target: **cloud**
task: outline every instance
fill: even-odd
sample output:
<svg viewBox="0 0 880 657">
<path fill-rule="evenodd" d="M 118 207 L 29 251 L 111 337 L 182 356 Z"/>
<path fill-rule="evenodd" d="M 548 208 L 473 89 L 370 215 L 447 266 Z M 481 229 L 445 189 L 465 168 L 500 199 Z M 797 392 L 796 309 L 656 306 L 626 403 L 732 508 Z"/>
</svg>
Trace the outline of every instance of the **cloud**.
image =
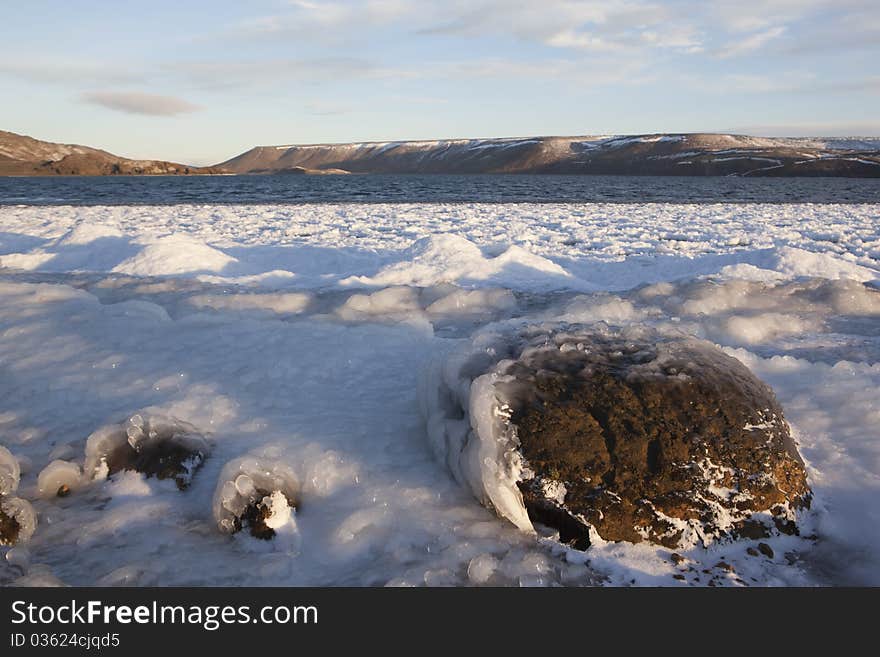
<svg viewBox="0 0 880 657">
<path fill-rule="evenodd" d="M 181 61 L 166 65 L 167 74 L 184 78 L 188 84 L 205 89 L 216 89 L 267 86 L 275 87 L 280 83 L 291 81 L 311 83 L 317 83 L 345 79 L 372 77 L 382 77 L 382 72 L 372 63 L 359 57 L 329 56 L 306 59 L 287 58 Z"/>
<path fill-rule="evenodd" d="M 200 107 L 178 98 L 167 96 L 136 92 L 95 91 L 83 94 L 82 99 L 86 102 L 124 113 L 158 116 L 173 116 L 197 111 Z"/>
<path fill-rule="evenodd" d="M 144 81 L 144 74 L 132 67 L 98 61 L 39 56 L 30 56 L 25 59 L 8 58 L 4 57 L 0 58 L 0 74 L 31 82 L 62 84 L 124 84 Z"/>
<path fill-rule="evenodd" d="M 726 58 L 747 54 L 759 50 L 769 42 L 781 37 L 786 32 L 786 28 L 782 26 L 776 26 L 753 34 L 749 36 L 729 43 L 715 53 L 717 57 Z"/>
</svg>

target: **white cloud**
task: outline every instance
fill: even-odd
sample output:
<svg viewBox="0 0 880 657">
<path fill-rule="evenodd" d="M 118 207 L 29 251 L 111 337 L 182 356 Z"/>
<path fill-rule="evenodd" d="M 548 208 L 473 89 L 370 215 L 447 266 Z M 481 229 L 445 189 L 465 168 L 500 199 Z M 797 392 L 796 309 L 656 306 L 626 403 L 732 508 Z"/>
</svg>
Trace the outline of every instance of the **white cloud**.
<svg viewBox="0 0 880 657">
<path fill-rule="evenodd" d="M 201 108 L 177 97 L 135 92 L 94 91 L 82 95 L 83 100 L 109 109 L 126 113 L 159 116 L 171 116 L 193 112 Z"/>
<path fill-rule="evenodd" d="M 778 26 L 766 29 L 752 34 L 746 37 L 730 42 L 715 52 L 717 56 L 723 58 L 728 58 L 753 52 L 761 49 L 768 43 L 781 37 L 786 31 L 786 27 Z"/>
</svg>

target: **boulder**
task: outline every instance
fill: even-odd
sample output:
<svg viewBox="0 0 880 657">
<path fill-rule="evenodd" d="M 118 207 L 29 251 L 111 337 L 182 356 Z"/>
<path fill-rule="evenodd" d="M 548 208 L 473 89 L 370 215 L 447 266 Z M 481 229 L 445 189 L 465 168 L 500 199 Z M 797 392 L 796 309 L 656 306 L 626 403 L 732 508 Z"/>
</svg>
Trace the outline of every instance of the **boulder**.
<svg viewBox="0 0 880 657">
<path fill-rule="evenodd" d="M 589 545 L 591 530 L 606 541 L 654 542 L 673 549 L 738 537 L 761 538 L 776 532 L 797 533 L 798 511 L 809 506 L 811 495 L 804 467 L 773 391 L 738 361 L 706 341 L 641 328 L 618 330 L 603 327 L 544 325 L 480 338 L 445 362 L 439 383 L 425 405 L 434 448 L 482 500 L 524 529 L 534 522 L 556 529 L 561 540 L 582 549 Z"/>
</svg>

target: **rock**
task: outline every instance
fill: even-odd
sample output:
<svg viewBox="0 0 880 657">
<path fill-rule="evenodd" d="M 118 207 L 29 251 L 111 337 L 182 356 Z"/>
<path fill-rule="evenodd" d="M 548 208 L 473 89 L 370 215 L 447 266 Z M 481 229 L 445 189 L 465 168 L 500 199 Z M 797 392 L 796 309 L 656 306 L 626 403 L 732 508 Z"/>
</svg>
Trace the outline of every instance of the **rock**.
<svg viewBox="0 0 880 657">
<path fill-rule="evenodd" d="M 773 559 L 774 557 L 774 552 L 770 546 L 766 543 L 758 543 L 758 550 L 768 558 Z"/>
<path fill-rule="evenodd" d="M 479 497 L 524 529 L 523 509 L 531 521 L 557 528 L 561 540 L 585 548 L 592 529 L 604 540 L 639 542 L 646 540 L 672 549 L 740 537 L 765 537 L 775 532 L 796 530 L 797 511 L 810 505 L 811 495 L 803 465 L 774 393 L 744 366 L 709 343 L 681 335 L 664 334 L 648 329 L 617 330 L 556 324 L 475 339 L 466 354 L 450 357 L 437 395 L 425 402 L 432 441 L 458 478 L 467 482 Z"/>
<path fill-rule="evenodd" d="M 92 479 L 100 479 L 124 470 L 133 470 L 158 479 L 173 479 L 180 490 L 185 490 L 209 453 L 209 445 L 193 426 L 179 420 L 158 415 L 136 414 L 125 423 L 103 427 L 92 434 L 87 440 L 84 471 L 85 476 Z"/>
</svg>

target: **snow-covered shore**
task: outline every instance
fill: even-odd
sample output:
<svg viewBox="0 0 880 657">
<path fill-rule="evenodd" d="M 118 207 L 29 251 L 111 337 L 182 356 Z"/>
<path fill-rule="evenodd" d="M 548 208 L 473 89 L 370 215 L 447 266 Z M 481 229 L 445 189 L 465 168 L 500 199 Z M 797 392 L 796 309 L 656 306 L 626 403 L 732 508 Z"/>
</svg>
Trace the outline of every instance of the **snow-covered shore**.
<svg viewBox="0 0 880 657">
<path fill-rule="evenodd" d="M 387 584 L 682 584 L 668 550 L 649 545 L 597 544 L 583 554 L 522 533 L 473 501 L 432 458 L 416 400 L 416 381 L 425 364 L 488 322 L 559 318 L 575 322 L 646 323 L 683 330 L 718 343 L 775 388 L 805 458 L 817 500 L 803 536 L 771 539 L 773 558 L 748 556 L 749 542 L 694 549 L 684 555 L 701 579 L 686 582 L 760 585 L 880 583 L 880 207 L 873 205 L 527 205 L 343 205 L 282 206 L 0 207 L 0 441 L 23 461 L 20 496 L 32 499 L 41 523 L 25 551 L 17 547 L 0 567 L 0 581 L 124 584 L 382 585 Z M 38 499 L 37 474 L 54 458 L 82 462 L 85 440 L 94 430 L 145 410 L 173 416 L 202 430 L 213 450 L 188 491 L 131 473 L 85 487 L 66 498 Z M 224 463 L 247 454 L 288 464 L 303 486 L 296 541 L 270 542 L 219 533 L 212 517 L 212 496 Z M 714 567 L 724 558 L 737 573 Z"/>
</svg>

